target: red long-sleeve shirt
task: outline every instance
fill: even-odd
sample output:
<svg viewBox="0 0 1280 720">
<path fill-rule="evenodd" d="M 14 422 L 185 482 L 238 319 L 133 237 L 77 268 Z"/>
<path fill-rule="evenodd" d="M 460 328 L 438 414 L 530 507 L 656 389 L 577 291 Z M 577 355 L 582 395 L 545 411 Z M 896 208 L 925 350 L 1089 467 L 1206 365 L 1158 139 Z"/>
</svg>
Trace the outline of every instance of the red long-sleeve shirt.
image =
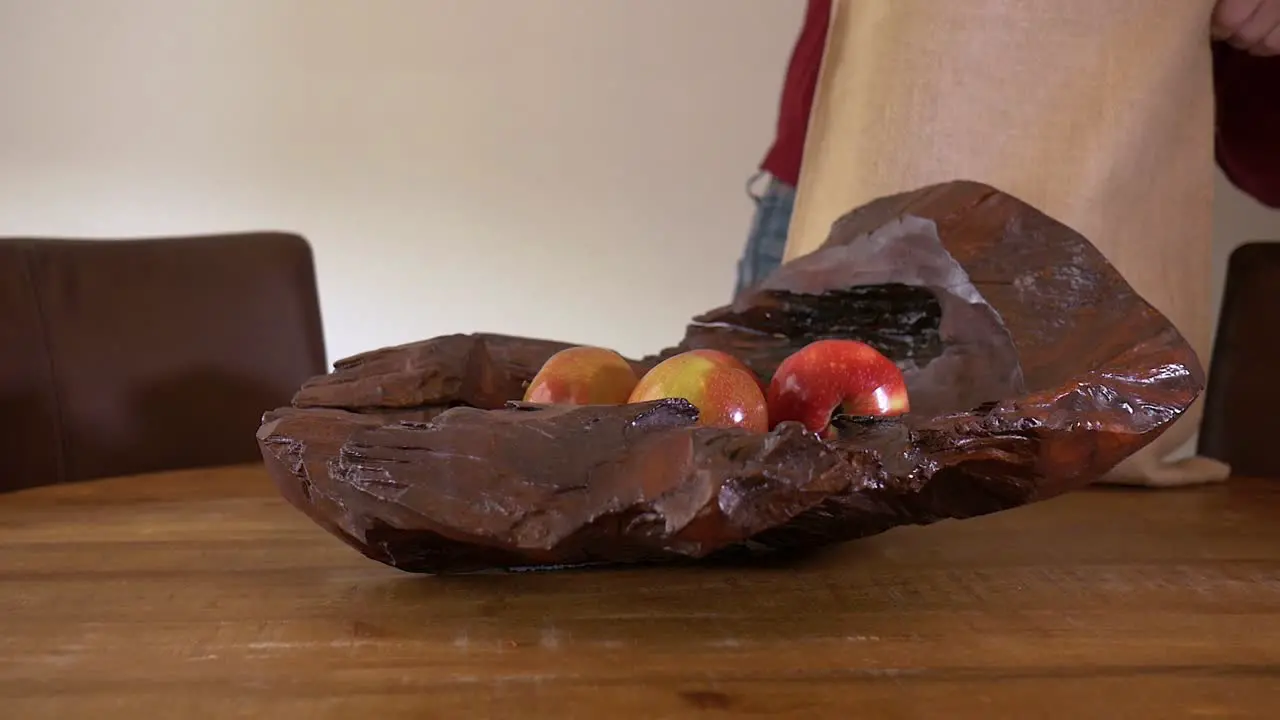
<svg viewBox="0 0 1280 720">
<path fill-rule="evenodd" d="M 1239 189 L 1264 204 L 1274 208 L 1280 207 L 1280 57 L 1255 57 L 1222 43 L 1214 43 L 1214 76 L 1217 110 L 1216 159 L 1225 176 Z"/>
<path fill-rule="evenodd" d="M 1248 55 L 1221 43 L 1213 43 L 1213 66 L 1217 111 L 1216 158 L 1225 175 L 1243 192 L 1272 207 L 1280 207 L 1280 57 L 1261 58 Z M 798 182 L 803 150 L 831 13 L 832 0 L 809 0 L 802 28 L 792 51 L 781 96 L 774 140 L 760 167 L 784 182 L 795 186 Z"/>
</svg>

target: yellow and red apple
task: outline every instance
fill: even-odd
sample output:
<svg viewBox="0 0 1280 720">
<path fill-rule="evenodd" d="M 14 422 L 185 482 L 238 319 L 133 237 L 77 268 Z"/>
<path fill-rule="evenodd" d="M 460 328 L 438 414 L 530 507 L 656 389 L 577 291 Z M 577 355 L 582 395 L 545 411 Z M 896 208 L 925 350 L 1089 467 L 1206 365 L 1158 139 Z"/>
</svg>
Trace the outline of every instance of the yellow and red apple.
<svg viewBox="0 0 1280 720">
<path fill-rule="evenodd" d="M 699 425 L 727 428 L 738 427 L 757 432 L 766 432 L 768 428 L 768 412 L 765 399 L 758 380 L 753 374 L 726 361 L 726 357 L 739 363 L 732 356 L 716 351 L 692 350 L 675 355 L 660 362 L 643 375 L 631 394 L 628 402 L 636 403 L 671 398 L 685 399 L 699 410 Z"/>
<path fill-rule="evenodd" d="M 583 405 L 596 404 L 621 404 L 627 401 L 638 380 L 631 364 L 614 350 L 589 346 L 575 346 L 560 351 L 548 358 L 527 387 L 523 400 L 530 403 Z"/>
<path fill-rule="evenodd" d="M 767 385 L 744 363 L 738 358 L 726 352 L 709 348 L 698 348 L 687 352 L 718 362 L 728 367 L 740 370 L 746 373 L 756 381 L 758 386 L 763 394 L 767 392 Z"/>
<path fill-rule="evenodd" d="M 789 356 L 779 365 L 770 382 L 767 397 L 771 428 L 785 421 L 799 421 L 811 432 L 827 434 L 833 413 L 855 416 L 893 416 L 909 412 L 908 392 L 901 372 L 891 360 L 869 345 L 858 341 L 843 339 L 829 339 L 813 342 Z"/>
</svg>

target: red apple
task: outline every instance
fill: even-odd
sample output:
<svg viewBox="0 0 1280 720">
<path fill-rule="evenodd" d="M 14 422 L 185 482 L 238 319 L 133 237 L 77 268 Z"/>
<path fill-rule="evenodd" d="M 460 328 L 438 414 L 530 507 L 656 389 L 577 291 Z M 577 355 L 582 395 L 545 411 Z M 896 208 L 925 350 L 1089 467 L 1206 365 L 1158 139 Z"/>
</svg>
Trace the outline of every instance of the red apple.
<svg viewBox="0 0 1280 720">
<path fill-rule="evenodd" d="M 908 394 L 902 374 L 893 362 L 871 346 L 854 340 L 832 339 L 813 342 L 785 359 L 774 374 L 767 395 L 771 428 L 784 421 L 799 421 L 811 432 L 827 433 L 833 413 L 838 409 L 844 414 L 858 416 L 891 416 L 909 412 Z"/>
<path fill-rule="evenodd" d="M 758 432 L 765 432 L 768 428 L 768 411 L 764 396 L 755 377 L 726 363 L 721 359 L 696 350 L 673 356 L 654 366 L 642 377 L 629 398 L 629 402 L 643 402 L 668 398 L 682 398 L 693 404 L 699 410 L 699 425 L 711 427 L 739 427 Z"/>
<path fill-rule="evenodd" d="M 615 351 L 598 347 L 578 346 L 561 350 L 550 357 L 543 365 L 528 386 L 523 399 L 529 403 L 582 405 L 593 404 L 624 404 L 639 381 L 630 363 Z"/>
<path fill-rule="evenodd" d="M 767 385 L 744 363 L 736 357 L 723 351 L 707 348 L 701 348 L 688 351 L 688 352 L 708 358 L 725 365 L 743 371 L 755 379 L 763 395 L 767 391 Z"/>
</svg>

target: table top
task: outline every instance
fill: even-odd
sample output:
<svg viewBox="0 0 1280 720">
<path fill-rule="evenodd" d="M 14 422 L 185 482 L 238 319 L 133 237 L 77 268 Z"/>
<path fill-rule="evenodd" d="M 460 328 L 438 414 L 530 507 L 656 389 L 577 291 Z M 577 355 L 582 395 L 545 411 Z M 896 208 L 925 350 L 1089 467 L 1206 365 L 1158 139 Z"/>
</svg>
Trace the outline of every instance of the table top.
<svg viewBox="0 0 1280 720">
<path fill-rule="evenodd" d="M 411 575 L 368 561 L 279 500 L 261 467 L 172 473 L 45 488 L 0 496 L 0 715 L 14 718 L 263 717 L 284 718 L 731 717 L 1006 717 L 1275 717 L 1280 703 L 1280 481 L 1234 480 L 1217 487 L 1160 491 L 1093 489 L 994 516 L 890 531 L 793 564 L 764 567 L 691 567 L 434 577 Z"/>
</svg>

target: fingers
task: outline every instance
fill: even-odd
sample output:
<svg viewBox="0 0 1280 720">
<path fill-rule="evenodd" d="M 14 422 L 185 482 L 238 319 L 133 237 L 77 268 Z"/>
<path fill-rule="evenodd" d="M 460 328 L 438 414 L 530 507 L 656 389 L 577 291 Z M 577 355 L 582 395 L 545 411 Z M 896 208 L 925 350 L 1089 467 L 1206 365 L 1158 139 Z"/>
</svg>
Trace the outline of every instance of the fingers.
<svg viewBox="0 0 1280 720">
<path fill-rule="evenodd" d="M 1268 46 L 1268 39 L 1280 26 L 1280 3 L 1273 0 L 1262 1 L 1248 19 L 1238 26 L 1228 42 L 1239 49 L 1260 54 L 1274 53 L 1277 48 Z"/>
<path fill-rule="evenodd" d="M 1215 6 L 1212 17 L 1212 31 L 1214 39 L 1225 40 L 1232 37 L 1238 28 L 1244 24 L 1254 13 L 1263 0 L 1218 0 Z"/>
<path fill-rule="evenodd" d="M 1224 40 L 1236 48 L 1256 55 L 1271 56 L 1280 54 L 1280 0 L 1219 0 L 1213 15 L 1213 34 L 1216 39 Z"/>
<path fill-rule="evenodd" d="M 1280 24 L 1268 33 L 1262 41 L 1253 47 L 1252 52 L 1256 55 L 1269 57 L 1280 55 Z"/>
</svg>

